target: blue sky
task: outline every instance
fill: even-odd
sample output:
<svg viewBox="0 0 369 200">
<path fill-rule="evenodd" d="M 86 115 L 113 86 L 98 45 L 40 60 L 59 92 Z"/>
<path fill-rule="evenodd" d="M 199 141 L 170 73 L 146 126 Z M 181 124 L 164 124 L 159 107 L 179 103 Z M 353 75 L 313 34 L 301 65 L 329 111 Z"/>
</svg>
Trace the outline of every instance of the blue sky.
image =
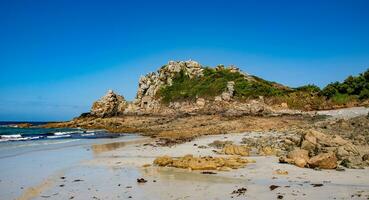
<svg viewBox="0 0 369 200">
<path fill-rule="evenodd" d="M 255 1 L 215 1 L 125 1 L 39 0 L 0 0 L 0 120 L 67 120 L 89 110 L 92 102 L 104 94 L 107 89 L 113 89 L 130 100 L 134 98 L 139 77 L 156 69 L 171 60 L 196 60 L 205 65 L 234 64 L 249 73 L 293 87 L 313 83 L 321 87 L 333 81 L 340 80 L 351 74 L 357 74 L 369 68 L 369 1 L 350 0 L 322 1 Z"/>
</svg>

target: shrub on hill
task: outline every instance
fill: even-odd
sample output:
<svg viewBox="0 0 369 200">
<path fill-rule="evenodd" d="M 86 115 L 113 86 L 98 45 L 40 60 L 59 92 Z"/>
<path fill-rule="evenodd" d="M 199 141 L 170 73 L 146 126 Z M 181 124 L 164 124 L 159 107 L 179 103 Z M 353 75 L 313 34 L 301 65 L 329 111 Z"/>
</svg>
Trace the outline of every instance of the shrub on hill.
<svg viewBox="0 0 369 200">
<path fill-rule="evenodd" d="M 368 70 L 361 74 L 357 76 L 350 76 L 341 83 L 340 82 L 336 82 L 329 84 L 321 91 L 321 95 L 322 95 L 328 98 L 340 98 L 338 99 L 346 98 L 349 96 L 353 96 L 350 98 L 368 99 L 369 97 L 369 68 Z"/>
<path fill-rule="evenodd" d="M 203 72 L 203 76 L 191 79 L 184 71 L 180 71 L 174 78 L 171 85 L 162 87 L 158 93 L 164 103 L 168 103 L 174 101 L 193 100 L 198 97 L 207 98 L 213 98 L 219 95 L 226 90 L 227 82 L 231 81 L 235 81 L 234 92 L 235 97 L 240 99 L 249 98 L 255 98 L 259 96 L 272 96 L 284 94 L 284 90 L 273 86 L 273 83 L 254 76 L 255 81 L 246 80 L 244 75 L 238 72 L 232 72 L 227 68 L 215 70 L 217 69 L 206 67 Z"/>
</svg>

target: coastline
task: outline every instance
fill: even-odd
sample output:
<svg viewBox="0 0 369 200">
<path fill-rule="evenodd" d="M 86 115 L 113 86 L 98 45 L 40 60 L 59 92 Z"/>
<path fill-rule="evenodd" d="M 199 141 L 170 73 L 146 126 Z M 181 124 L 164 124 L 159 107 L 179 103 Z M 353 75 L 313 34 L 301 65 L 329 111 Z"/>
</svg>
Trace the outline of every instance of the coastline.
<svg viewBox="0 0 369 200">
<path fill-rule="evenodd" d="M 228 157 L 233 155 L 219 155 L 219 149 L 210 145 L 215 141 L 230 141 L 237 145 L 241 144 L 249 138 L 275 142 L 290 136 L 301 137 L 300 132 L 311 128 L 323 130 L 328 134 L 338 134 L 344 137 L 347 130 L 359 131 L 358 127 L 362 127 L 360 120 L 368 121 L 364 115 L 368 108 L 356 108 L 330 111 L 325 111 L 330 117 L 302 115 L 260 116 L 225 117 L 219 116 L 190 116 L 172 119 L 147 116 L 141 118 L 136 116 L 129 121 L 124 117 L 125 127 L 135 123 L 133 127 L 145 125 L 144 129 L 151 130 L 152 134 L 143 133 L 139 135 L 128 134 L 123 137 L 109 139 L 77 140 L 55 140 L 62 143 L 51 146 L 31 146 L 19 153 L 12 151 L 2 152 L 5 156 L 1 156 L 0 177 L 1 199 L 113 199 L 242 199 L 246 198 L 257 199 L 274 199 L 278 198 L 289 199 L 353 199 L 369 198 L 369 168 L 336 170 L 317 170 L 279 163 L 278 156 L 262 156 L 253 149 L 246 159 L 255 160 L 255 163 L 248 163 L 245 167 L 228 171 L 214 171 L 210 172 L 157 166 L 152 163 L 158 157 L 163 156 L 180 157 L 190 154 L 194 156 Z M 353 141 L 363 154 L 369 153 L 365 142 L 359 145 L 359 137 L 355 137 L 349 141 Z M 121 117 L 95 119 L 95 122 L 104 123 L 119 122 Z M 138 183 L 137 180 L 142 178 L 148 182 Z M 121 129 L 115 125 L 117 133 Z M 342 123 L 349 127 L 342 128 Z M 286 174 L 279 173 L 280 170 Z M 349 120 L 354 120 L 354 124 Z"/>
<path fill-rule="evenodd" d="M 101 152 L 92 158 L 79 162 L 65 170 L 61 178 L 51 179 L 53 183 L 50 187 L 35 187 L 41 191 L 36 199 L 43 199 L 47 198 L 58 199 L 169 199 L 242 199 L 246 198 L 257 199 L 276 199 L 280 194 L 285 199 L 314 199 L 318 198 L 322 199 L 359 198 L 369 198 L 369 169 L 348 169 L 344 172 L 333 170 L 327 170 L 317 171 L 312 169 L 300 168 L 292 165 L 280 164 L 276 156 L 251 156 L 257 163 L 252 163 L 243 168 L 226 172 L 216 172 L 216 174 L 201 174 L 201 171 L 189 171 L 185 169 L 165 168 L 153 166 L 143 167 L 143 165 L 152 163 L 156 156 L 166 155 L 175 156 L 182 156 L 186 154 L 220 156 L 213 152 L 214 148 L 198 148 L 198 146 L 204 146 L 215 140 L 230 140 L 237 143 L 243 137 L 252 135 L 256 136 L 263 133 L 253 132 L 222 135 L 202 136 L 192 141 L 168 147 L 157 147 L 154 140 L 135 142 L 113 150 Z M 242 187 L 248 190 L 243 194 L 232 194 L 232 192 Z M 289 175 L 282 175 L 275 173 L 278 169 L 287 171 Z M 147 183 L 137 183 L 138 178 L 144 178 Z M 272 191 L 270 189 L 271 185 L 280 186 Z"/>
</svg>

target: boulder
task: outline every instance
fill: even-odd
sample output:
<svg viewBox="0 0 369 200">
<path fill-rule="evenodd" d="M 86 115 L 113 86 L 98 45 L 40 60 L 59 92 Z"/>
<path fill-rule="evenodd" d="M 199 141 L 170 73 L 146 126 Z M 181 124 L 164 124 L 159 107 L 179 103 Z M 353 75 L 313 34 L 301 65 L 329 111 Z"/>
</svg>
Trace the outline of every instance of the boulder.
<svg viewBox="0 0 369 200">
<path fill-rule="evenodd" d="M 306 161 L 309 160 L 309 156 L 308 154 L 309 152 L 305 150 L 301 149 L 294 149 L 294 150 L 290 152 L 287 154 L 287 158 L 295 160 L 295 159 L 300 158 L 306 160 Z"/>
<path fill-rule="evenodd" d="M 196 101 L 196 105 L 200 107 L 204 107 L 206 103 L 205 99 L 202 98 L 198 98 Z"/>
<path fill-rule="evenodd" d="M 211 170 L 228 171 L 231 169 L 237 169 L 243 167 L 248 163 L 252 163 L 254 161 L 249 161 L 245 159 L 238 157 L 224 158 L 216 157 L 218 158 L 210 157 L 195 157 L 192 155 L 187 155 L 177 158 L 172 158 L 167 156 L 159 157 L 154 160 L 154 164 L 158 166 L 163 166 L 179 168 L 194 170 Z"/>
<path fill-rule="evenodd" d="M 236 155 L 245 156 L 249 156 L 250 149 L 248 147 L 241 145 L 227 145 L 223 148 L 222 152 L 223 154 L 230 155 Z"/>
<path fill-rule="evenodd" d="M 126 107 L 127 107 L 127 103 L 124 98 L 124 97 L 114 93 L 112 90 L 108 90 L 107 94 L 97 101 L 93 103 L 90 113 L 93 115 L 100 117 L 109 117 L 117 115 L 123 113 Z"/>
<path fill-rule="evenodd" d="M 321 153 L 316 156 L 313 156 L 313 157 L 309 159 L 308 163 L 311 168 L 329 169 L 335 169 L 337 166 L 337 160 L 336 156 L 334 152 L 331 152 L 327 153 Z"/>
<path fill-rule="evenodd" d="M 293 164 L 297 166 L 302 168 L 305 167 L 309 159 L 309 152 L 303 149 L 294 149 L 294 150 L 289 152 L 287 155 L 287 157 L 280 157 L 279 160 L 282 163 L 286 163 Z"/>
<path fill-rule="evenodd" d="M 227 87 L 226 91 L 221 94 L 221 96 L 222 100 L 226 101 L 230 101 L 234 94 L 234 87 L 235 83 L 234 81 L 230 81 L 228 82 L 227 83 Z"/>
</svg>

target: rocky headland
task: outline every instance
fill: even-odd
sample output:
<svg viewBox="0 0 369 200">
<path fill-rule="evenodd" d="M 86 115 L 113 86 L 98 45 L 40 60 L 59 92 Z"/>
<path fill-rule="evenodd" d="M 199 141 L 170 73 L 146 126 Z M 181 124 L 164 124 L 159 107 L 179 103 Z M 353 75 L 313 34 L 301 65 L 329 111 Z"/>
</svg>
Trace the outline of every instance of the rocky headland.
<svg viewBox="0 0 369 200">
<path fill-rule="evenodd" d="M 234 66 L 227 67 L 220 65 L 213 68 L 203 66 L 196 61 L 171 61 L 156 71 L 140 78 L 136 97 L 133 101 L 128 101 L 122 96 L 110 90 L 100 99 L 93 103 L 90 111 L 68 122 L 50 123 L 44 127 L 79 127 L 91 129 L 106 129 L 111 132 L 124 133 L 139 133 L 156 139 L 156 145 L 169 146 L 190 141 L 202 135 L 212 135 L 232 133 L 259 132 L 277 132 L 277 135 L 269 135 L 254 139 L 246 138 L 242 142 L 245 147 L 240 147 L 228 145 L 218 152 L 228 155 L 246 156 L 255 152 L 259 155 L 274 155 L 280 157 L 280 162 L 293 164 L 299 167 L 306 167 L 318 169 L 340 169 L 340 167 L 355 168 L 362 168 L 368 166 L 369 122 L 368 116 L 362 115 L 341 118 L 329 117 L 329 111 L 325 111 L 324 115 L 316 111 L 363 106 L 367 106 L 369 98 L 365 98 L 366 87 L 358 92 L 364 96 L 344 93 L 337 85 L 329 85 L 322 90 L 313 85 L 309 85 L 297 88 L 292 88 L 251 75 Z M 193 158 L 196 162 L 213 163 L 216 170 L 224 166 L 211 158 L 195 158 L 188 156 L 179 160 L 163 157 L 172 161 L 167 164 L 162 164 L 159 159 L 155 164 L 175 166 L 184 159 L 190 162 Z M 359 75 L 369 79 L 369 71 Z M 366 107 L 361 107 L 359 109 L 369 112 Z M 343 109 L 343 116 L 347 111 Z M 217 141 L 221 143 L 226 141 Z"/>
</svg>

